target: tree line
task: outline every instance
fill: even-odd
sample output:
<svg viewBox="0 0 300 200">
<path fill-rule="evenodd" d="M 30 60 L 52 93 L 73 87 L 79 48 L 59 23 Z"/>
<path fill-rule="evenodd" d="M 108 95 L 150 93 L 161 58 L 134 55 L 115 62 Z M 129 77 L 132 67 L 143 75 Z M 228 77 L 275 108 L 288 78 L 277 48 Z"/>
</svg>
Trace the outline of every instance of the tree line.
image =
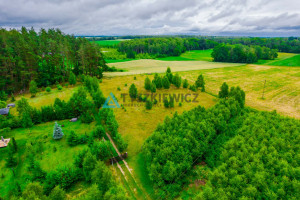
<svg viewBox="0 0 300 200">
<path fill-rule="evenodd" d="M 276 58 L 277 58 L 278 54 L 277 55 L 277 50 L 259 46 L 249 46 L 238 44 L 231 45 L 229 44 L 223 44 L 223 43 L 214 47 L 212 54 L 213 60 L 217 62 L 223 62 L 244 63 L 254 63 L 258 61 L 258 59 L 272 60 Z"/>
<path fill-rule="evenodd" d="M 199 39 L 195 38 L 175 38 L 169 37 L 171 38 L 155 38 L 135 39 L 123 41 L 118 44 L 118 52 L 122 52 L 127 54 L 127 58 L 135 58 L 135 54 L 149 54 L 158 57 L 174 56 L 178 56 L 188 50 L 202 50 L 206 49 L 213 48 L 217 43 L 210 40 Z"/>
<path fill-rule="evenodd" d="M 55 83 L 67 80 L 72 71 L 75 75 L 83 74 L 102 78 L 102 72 L 107 70 L 107 67 L 100 51 L 100 47 L 84 38 L 77 38 L 71 35 L 64 34 L 58 29 L 50 29 L 48 30 L 42 29 L 37 33 L 33 28 L 28 30 L 24 27 L 19 31 L 14 29 L 8 30 L 0 28 L 0 90 L 5 90 L 8 94 L 22 90 L 27 88 L 31 80 L 36 81 L 38 87 L 46 87 Z"/>
</svg>

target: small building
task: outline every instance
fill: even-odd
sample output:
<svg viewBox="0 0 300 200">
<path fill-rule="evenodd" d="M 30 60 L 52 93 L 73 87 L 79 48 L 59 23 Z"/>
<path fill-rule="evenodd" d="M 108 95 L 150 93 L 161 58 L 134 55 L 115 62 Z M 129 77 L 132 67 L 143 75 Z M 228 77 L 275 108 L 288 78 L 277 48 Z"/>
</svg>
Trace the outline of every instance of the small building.
<svg viewBox="0 0 300 200">
<path fill-rule="evenodd" d="M 69 121 L 71 122 L 75 122 L 79 119 L 77 118 L 73 118 Z"/>
<path fill-rule="evenodd" d="M 1 137 L 0 144 L 0 148 L 7 147 L 8 143 L 10 142 L 10 138 L 8 139 L 4 139 L 2 135 Z"/>
<path fill-rule="evenodd" d="M 9 106 L 8 108 L 4 108 L 0 109 L 0 115 L 8 115 L 9 113 Z"/>
<path fill-rule="evenodd" d="M 15 107 L 15 103 L 11 103 L 7 105 L 7 108 L 14 108 Z"/>
</svg>

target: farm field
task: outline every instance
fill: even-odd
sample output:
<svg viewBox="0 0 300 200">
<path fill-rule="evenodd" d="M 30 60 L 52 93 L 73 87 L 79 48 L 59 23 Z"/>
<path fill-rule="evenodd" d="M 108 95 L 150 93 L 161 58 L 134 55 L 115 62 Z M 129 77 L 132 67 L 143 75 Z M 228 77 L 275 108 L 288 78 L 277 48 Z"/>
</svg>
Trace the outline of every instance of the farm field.
<svg viewBox="0 0 300 200">
<path fill-rule="evenodd" d="M 220 68 L 236 66 L 240 66 L 242 64 L 234 63 L 221 63 L 202 61 L 165 61 L 149 59 L 143 59 L 139 60 L 135 60 L 126 62 L 112 63 L 107 64 L 112 67 L 113 66 L 117 68 L 118 69 L 122 69 L 126 71 L 124 72 L 105 72 L 104 75 L 107 76 L 119 76 L 139 74 L 152 73 L 162 73 L 166 71 L 167 67 L 171 67 L 173 72 L 186 71 L 198 70 L 207 69 Z"/>
</svg>

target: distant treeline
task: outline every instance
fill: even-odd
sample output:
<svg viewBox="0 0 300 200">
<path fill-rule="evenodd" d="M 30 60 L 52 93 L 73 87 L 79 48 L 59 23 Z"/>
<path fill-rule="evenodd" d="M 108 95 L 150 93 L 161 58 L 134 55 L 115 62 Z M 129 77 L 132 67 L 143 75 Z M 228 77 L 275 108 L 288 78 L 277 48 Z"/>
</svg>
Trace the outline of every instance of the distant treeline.
<svg viewBox="0 0 300 200">
<path fill-rule="evenodd" d="M 127 56 L 137 53 L 138 54 L 142 54 L 147 53 L 158 57 L 171 56 L 178 56 L 187 50 L 202 50 L 212 48 L 218 44 L 213 41 L 209 40 L 193 38 L 175 38 L 151 38 L 139 39 L 127 40 L 122 42 L 118 44 L 118 51 L 122 52 L 127 54 Z M 133 57 L 132 55 L 128 57 Z"/>
<path fill-rule="evenodd" d="M 99 50 L 99 46 L 90 42 L 84 38 L 77 38 L 73 36 L 64 34 L 58 29 L 49 29 L 47 32 L 45 29 L 41 29 L 38 33 L 33 29 L 28 30 L 23 27 L 20 32 L 14 29 L 8 31 L 0 28 L 0 90 L 4 90 L 8 93 L 27 88 L 31 80 L 35 80 L 39 87 L 51 85 L 55 83 L 64 81 L 69 75 L 72 70 L 76 75 L 80 74 L 84 74 L 92 76 L 102 77 L 102 71 L 106 70 L 105 62 Z"/>
<path fill-rule="evenodd" d="M 272 49 L 265 47 L 257 46 L 249 46 L 238 44 L 233 45 L 225 44 L 222 43 L 215 47 L 214 48 L 212 54 L 211 54 L 215 62 L 223 62 L 244 63 L 252 63 L 257 62 L 258 59 L 262 59 L 271 60 L 277 57 L 278 56 L 277 51 L 276 49 Z"/>
<path fill-rule="evenodd" d="M 125 39 L 134 39 L 167 38 L 179 38 L 186 39 L 191 40 L 189 39 L 206 40 L 215 43 L 241 44 L 249 46 L 257 45 L 261 46 L 265 46 L 272 49 L 276 49 L 280 52 L 295 53 L 300 53 L 300 38 L 298 37 L 280 37 L 272 38 L 250 37 L 232 37 L 210 36 L 189 36 L 185 35 L 167 36 L 161 35 L 163 36 L 147 36 L 143 35 L 145 36 L 130 36 L 100 37 L 96 37 L 88 38 L 88 39 L 93 41 L 102 40 Z"/>
</svg>

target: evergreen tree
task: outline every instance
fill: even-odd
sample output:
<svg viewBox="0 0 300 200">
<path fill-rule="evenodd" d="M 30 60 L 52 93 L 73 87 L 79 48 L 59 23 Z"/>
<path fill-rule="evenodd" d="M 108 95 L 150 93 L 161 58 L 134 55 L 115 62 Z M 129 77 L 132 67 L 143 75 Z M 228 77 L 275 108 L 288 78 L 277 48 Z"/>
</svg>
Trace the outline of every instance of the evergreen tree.
<svg viewBox="0 0 300 200">
<path fill-rule="evenodd" d="M 151 83 L 150 88 L 151 92 L 154 93 L 156 92 L 156 87 L 155 83 Z"/>
<path fill-rule="evenodd" d="M 172 80 L 173 82 L 173 75 L 171 71 L 170 67 L 168 67 L 166 72 L 166 76 L 171 84 L 172 82 L 173 84 Z"/>
<path fill-rule="evenodd" d="M 17 161 L 13 154 L 13 150 L 9 147 L 8 153 L 6 161 L 6 167 L 13 167 L 17 165 Z"/>
<path fill-rule="evenodd" d="M 72 72 L 70 72 L 69 78 L 69 82 L 71 85 L 75 85 L 76 83 L 76 77 L 74 73 Z"/>
<path fill-rule="evenodd" d="M 199 87 L 203 88 L 205 84 L 203 75 L 201 74 L 200 74 L 197 79 L 195 83 L 196 88 L 200 88 Z"/>
<path fill-rule="evenodd" d="M 34 162 L 34 166 L 32 170 L 32 176 L 33 174 L 32 180 L 35 181 L 43 182 L 47 174 L 43 169 L 42 171 L 42 169 L 39 162 L 35 161 L 37 162 Z"/>
<path fill-rule="evenodd" d="M 93 100 L 95 104 L 96 107 L 99 108 L 104 104 L 106 99 L 103 94 L 101 90 L 99 89 L 98 88 L 97 92 L 96 92 L 92 94 Z"/>
<path fill-rule="evenodd" d="M 147 76 L 144 83 L 144 87 L 146 90 L 150 90 L 151 88 L 151 82 L 149 78 Z"/>
<path fill-rule="evenodd" d="M 165 108 L 169 108 L 169 102 L 167 98 L 166 98 L 162 101 L 164 102 L 164 106 Z"/>
<path fill-rule="evenodd" d="M 37 84 L 33 79 L 30 83 L 29 90 L 31 94 L 31 97 L 35 97 L 37 92 L 38 92 L 38 89 Z"/>
<path fill-rule="evenodd" d="M 66 195 L 65 191 L 61 188 L 59 187 L 61 186 L 55 186 L 57 187 L 53 188 L 49 196 L 51 200 L 64 200 L 66 199 Z"/>
<path fill-rule="evenodd" d="M 174 77 L 173 75 L 173 79 L 172 83 L 178 88 L 180 88 L 181 84 L 181 78 L 177 72 Z"/>
<path fill-rule="evenodd" d="M 92 155 L 90 151 L 88 151 L 83 161 L 83 172 L 85 177 L 85 181 L 88 182 L 92 181 L 91 180 L 91 174 L 95 167 L 96 163 L 96 158 Z"/>
<path fill-rule="evenodd" d="M 79 141 L 78 135 L 73 131 L 71 131 L 69 135 L 67 137 L 67 143 L 71 146 L 76 146 L 78 143 L 78 139 Z"/>
<path fill-rule="evenodd" d="M 8 98 L 7 97 L 7 93 L 6 95 L 5 91 L 1 90 L 3 91 L 0 91 L 0 101 L 5 101 L 6 102 Z"/>
<path fill-rule="evenodd" d="M 61 126 L 56 122 L 55 123 L 53 131 L 53 139 L 57 140 L 62 138 L 63 136 L 63 134 Z"/>
<path fill-rule="evenodd" d="M 18 147 L 16 141 L 14 137 L 12 137 L 12 146 L 11 146 L 13 153 L 16 153 L 18 151 Z"/>
<path fill-rule="evenodd" d="M 183 88 L 188 88 L 189 84 L 188 85 L 188 80 L 186 79 L 184 79 L 183 84 Z"/>
<path fill-rule="evenodd" d="M 151 110 L 153 105 L 152 101 L 148 99 L 147 98 L 145 106 L 147 110 Z"/>
<path fill-rule="evenodd" d="M 160 76 L 156 73 L 154 77 L 154 80 L 153 80 L 155 84 L 157 89 L 161 89 L 163 87 L 162 84 L 162 80 L 161 76 Z"/>
<path fill-rule="evenodd" d="M 130 97 L 134 99 L 138 97 L 137 96 L 138 92 L 136 87 L 135 84 L 131 84 L 130 88 L 129 89 L 129 93 Z"/>
<path fill-rule="evenodd" d="M 33 126 L 33 123 L 30 115 L 29 112 L 25 112 L 21 114 L 23 115 L 22 116 L 21 123 L 23 128 L 29 128 Z"/>
<path fill-rule="evenodd" d="M 174 106 L 174 98 L 170 98 L 169 105 L 170 108 L 173 108 Z"/>
<path fill-rule="evenodd" d="M 167 76 L 164 76 L 162 82 L 164 89 L 169 89 L 170 88 L 170 84 L 169 80 Z"/>
<path fill-rule="evenodd" d="M 229 93 L 229 88 L 226 82 L 224 82 L 221 87 L 219 93 L 219 98 L 227 98 Z"/>
</svg>

